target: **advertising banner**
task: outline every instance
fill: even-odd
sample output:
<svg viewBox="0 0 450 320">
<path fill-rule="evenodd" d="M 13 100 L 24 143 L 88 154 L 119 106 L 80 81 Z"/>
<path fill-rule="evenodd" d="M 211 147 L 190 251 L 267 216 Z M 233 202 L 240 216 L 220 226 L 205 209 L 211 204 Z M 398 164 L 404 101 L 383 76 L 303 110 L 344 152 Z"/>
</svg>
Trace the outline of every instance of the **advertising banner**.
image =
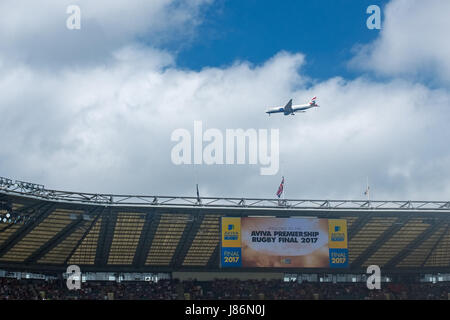
<svg viewBox="0 0 450 320">
<path fill-rule="evenodd" d="M 222 218 L 222 238 L 221 267 L 242 267 L 253 268 L 257 267 L 286 268 L 339 268 L 348 266 L 347 231 L 346 219 L 290 218 L 244 217 L 246 218 Z"/>
<path fill-rule="evenodd" d="M 221 223 L 221 228 L 222 232 L 221 241 L 222 245 L 221 250 L 221 267 L 242 267 L 241 254 L 241 218 L 233 218 L 223 217 Z"/>
</svg>

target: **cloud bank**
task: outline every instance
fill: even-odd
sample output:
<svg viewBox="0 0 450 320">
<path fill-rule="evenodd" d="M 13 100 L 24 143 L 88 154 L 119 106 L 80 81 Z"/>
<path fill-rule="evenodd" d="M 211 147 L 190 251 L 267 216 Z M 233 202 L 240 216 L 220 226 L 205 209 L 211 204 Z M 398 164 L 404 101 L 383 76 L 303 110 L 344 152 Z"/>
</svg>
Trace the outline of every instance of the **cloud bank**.
<svg viewBox="0 0 450 320">
<path fill-rule="evenodd" d="M 410 79 L 415 79 L 431 81 L 435 84 L 450 84 L 450 42 L 446 40 L 450 29 L 450 20 L 448 16 L 450 9 L 450 2 L 445 0 L 432 0 L 428 1 L 412 0 L 395 0 L 388 3 L 383 11 L 384 19 L 381 32 L 379 38 L 372 43 L 360 47 L 357 54 L 351 64 L 356 67 L 372 71 L 384 76 L 397 77 L 406 77 Z"/>
<path fill-rule="evenodd" d="M 51 69 L 43 68 L 39 60 L 30 60 L 25 57 L 36 48 L 33 43 L 27 48 L 22 47 L 33 31 L 18 30 L 22 17 L 1 22 L 21 35 L 10 41 L 10 49 L 0 53 L 0 175 L 44 184 L 50 188 L 80 191 L 172 195 L 194 195 L 197 182 L 203 196 L 274 197 L 282 174 L 286 177 L 286 198 L 333 198 L 362 199 L 367 175 L 371 181 L 372 196 L 376 199 L 423 199 L 446 200 L 450 192 L 450 153 L 447 145 L 450 138 L 449 119 L 450 94 L 446 88 L 446 78 L 442 76 L 441 86 L 430 87 L 402 76 L 402 66 L 396 71 L 385 66 L 381 58 L 376 70 L 392 70 L 391 78 L 381 82 L 364 75 L 351 81 L 338 77 L 319 82 L 304 74 L 302 68 L 308 61 L 302 53 L 280 52 L 259 66 L 242 60 L 223 68 L 205 68 L 197 72 L 177 67 L 175 54 L 137 40 L 135 35 L 145 28 L 138 12 L 130 11 L 130 16 L 136 16 L 136 25 L 123 30 L 123 39 L 106 48 L 109 59 L 90 59 L 53 65 Z M 171 161 L 171 150 L 175 143 L 170 141 L 171 133 L 180 127 L 192 131 L 194 120 L 201 120 L 205 129 L 280 128 L 280 172 L 274 176 L 260 176 L 258 165 L 174 165 Z M 318 96 L 321 107 L 292 117 L 277 116 L 268 117 L 264 112 L 267 106 L 284 104 L 292 97 L 296 103 L 304 103 L 314 95 Z M 389 38 L 393 16 L 388 14 L 392 8 L 409 8 L 408 2 L 399 0 L 390 2 L 383 32 L 372 46 L 394 48 L 382 39 Z M 198 21 L 199 17 L 183 16 L 185 6 L 193 6 L 199 10 L 206 3 L 199 1 L 191 1 L 179 6 L 181 18 L 170 27 L 162 26 L 153 30 L 175 30 L 191 19 Z M 93 19 L 106 25 L 120 9 L 119 5 L 110 15 L 91 12 Z M 164 14 L 173 2 L 160 0 L 147 9 Z M 372 61 L 375 56 L 358 55 L 359 63 Z M 15 50 L 22 54 L 12 60 L 11 55 Z M 444 67 L 450 60 L 442 56 Z M 140 1 L 131 2 L 139 8 Z M 441 9 L 432 6 L 437 13 Z"/>
</svg>

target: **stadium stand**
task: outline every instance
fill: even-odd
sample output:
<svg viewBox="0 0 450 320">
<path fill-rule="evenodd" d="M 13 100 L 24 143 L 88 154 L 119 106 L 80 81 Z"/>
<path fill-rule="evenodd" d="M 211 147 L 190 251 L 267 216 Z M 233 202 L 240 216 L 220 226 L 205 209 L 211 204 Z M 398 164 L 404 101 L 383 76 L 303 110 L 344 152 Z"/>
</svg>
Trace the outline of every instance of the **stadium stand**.
<svg viewBox="0 0 450 320">
<path fill-rule="evenodd" d="M 376 299 L 380 298 L 399 299 L 407 298 L 448 299 L 448 280 L 432 284 L 415 281 L 398 281 L 387 284 L 379 293 L 367 292 L 364 282 L 350 283 L 287 283 L 282 280 L 282 273 L 364 274 L 368 265 L 380 265 L 385 276 L 412 278 L 417 279 L 426 274 L 450 274 L 450 201 L 364 201 L 294 200 L 216 198 L 139 196 L 78 193 L 48 190 L 42 186 L 0 178 L 0 269 L 58 275 L 65 273 L 68 265 L 78 265 L 83 272 L 110 272 L 165 273 L 169 274 L 193 272 L 199 274 L 225 274 L 220 267 L 220 222 L 222 217 L 270 216 L 274 217 L 311 217 L 347 220 L 349 266 L 345 270 L 328 268 L 314 269 L 265 268 L 262 272 L 280 274 L 280 278 L 268 280 L 245 278 L 244 274 L 261 272 L 257 267 L 234 270 L 241 275 L 223 280 L 214 280 L 199 276 L 199 281 L 164 279 L 157 282 L 86 282 L 84 290 L 77 293 L 66 291 L 63 280 L 16 280 L 9 278 L 0 278 L 1 288 L 0 299 L 37 299 L 44 294 L 46 299 L 103 299 L 112 294 L 115 299 L 215 299 L 245 298 L 252 299 Z"/>
</svg>

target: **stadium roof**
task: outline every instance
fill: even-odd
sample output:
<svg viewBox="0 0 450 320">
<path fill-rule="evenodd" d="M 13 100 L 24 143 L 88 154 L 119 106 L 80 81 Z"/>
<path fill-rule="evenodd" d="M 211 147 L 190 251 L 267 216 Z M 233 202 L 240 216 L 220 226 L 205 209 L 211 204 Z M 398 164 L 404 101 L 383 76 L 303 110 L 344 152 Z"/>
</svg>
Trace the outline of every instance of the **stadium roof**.
<svg viewBox="0 0 450 320">
<path fill-rule="evenodd" d="M 224 216 L 275 216 L 279 217 L 302 216 L 326 218 L 341 218 L 347 220 L 349 244 L 349 268 L 345 270 L 318 269 L 310 270 L 279 269 L 275 271 L 333 272 L 359 272 L 369 265 L 375 264 L 390 272 L 410 272 L 427 271 L 448 272 L 450 268 L 450 202 L 440 201 L 369 201 L 321 200 L 296 200 L 217 198 L 175 197 L 116 195 L 79 193 L 48 190 L 40 185 L 0 178 L 0 216 L 7 221 L 0 224 L 0 268 L 21 270 L 61 271 L 71 264 L 79 265 L 83 271 L 124 271 L 135 272 L 210 271 L 219 269 L 220 231 L 220 218 Z M 270 269 L 244 269 L 248 271 L 274 271 Z"/>
</svg>

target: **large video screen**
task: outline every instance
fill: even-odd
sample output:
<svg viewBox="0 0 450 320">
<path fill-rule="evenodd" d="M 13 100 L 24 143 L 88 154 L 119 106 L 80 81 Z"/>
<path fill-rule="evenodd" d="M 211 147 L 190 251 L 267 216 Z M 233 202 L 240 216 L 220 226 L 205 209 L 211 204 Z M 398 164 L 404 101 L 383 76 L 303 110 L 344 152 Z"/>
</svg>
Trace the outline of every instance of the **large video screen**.
<svg viewBox="0 0 450 320">
<path fill-rule="evenodd" d="M 346 219 L 293 218 L 245 217 L 246 218 L 222 217 L 221 267 L 232 267 L 255 268 L 261 267 L 280 268 L 344 268 L 348 266 L 347 230 Z"/>
</svg>

